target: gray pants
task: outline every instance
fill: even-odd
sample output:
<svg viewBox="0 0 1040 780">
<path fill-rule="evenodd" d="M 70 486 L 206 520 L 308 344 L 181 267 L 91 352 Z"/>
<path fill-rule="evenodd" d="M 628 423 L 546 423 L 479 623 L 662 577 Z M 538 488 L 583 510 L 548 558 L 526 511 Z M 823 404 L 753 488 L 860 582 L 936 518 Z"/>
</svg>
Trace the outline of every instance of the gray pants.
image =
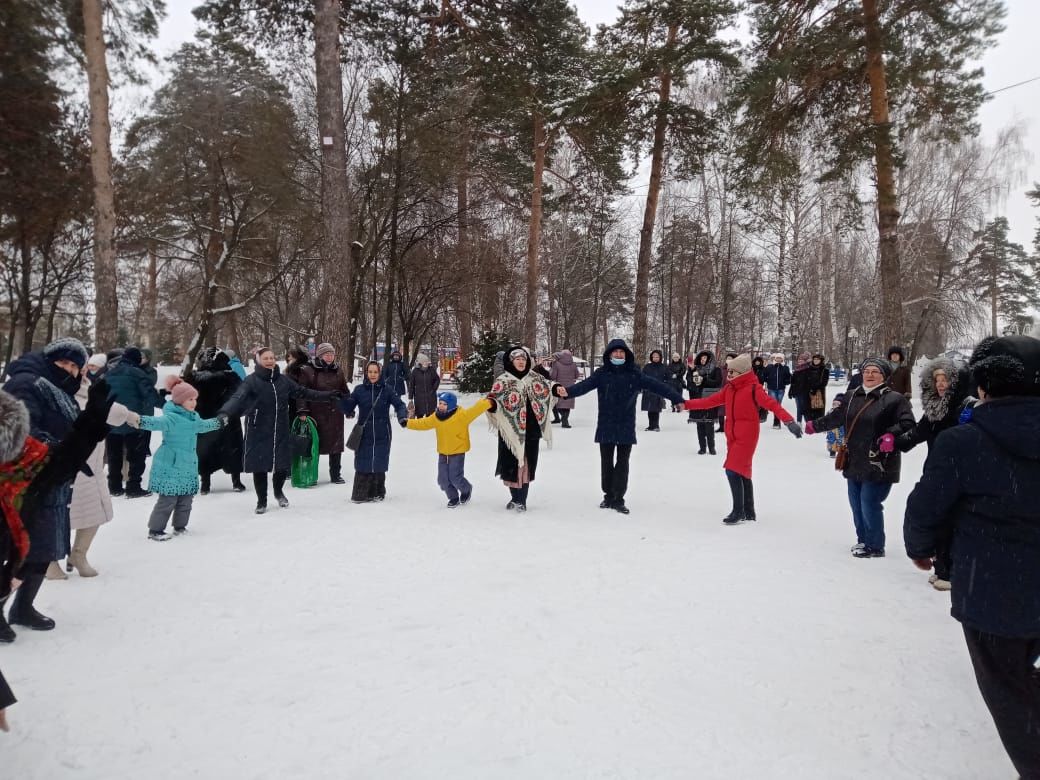
<svg viewBox="0 0 1040 780">
<path fill-rule="evenodd" d="M 182 529 L 187 526 L 194 496 L 190 495 L 174 496 L 160 495 L 150 515 L 148 526 L 149 531 L 164 532 L 172 512 L 174 529 Z"/>
<path fill-rule="evenodd" d="M 465 453 L 461 454 L 449 455 L 438 454 L 438 485 L 447 495 L 450 501 L 458 499 L 461 493 L 468 494 L 472 492 L 472 485 L 465 477 L 464 473 L 465 461 Z"/>
</svg>

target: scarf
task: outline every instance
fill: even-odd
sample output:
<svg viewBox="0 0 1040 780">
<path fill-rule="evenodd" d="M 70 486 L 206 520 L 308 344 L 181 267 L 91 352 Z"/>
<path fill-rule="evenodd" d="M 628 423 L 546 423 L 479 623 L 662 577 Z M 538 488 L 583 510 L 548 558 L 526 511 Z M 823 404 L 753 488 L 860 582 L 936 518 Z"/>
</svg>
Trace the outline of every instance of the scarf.
<svg viewBox="0 0 1040 780">
<path fill-rule="evenodd" d="M 529 371 L 522 377 L 517 377 L 507 372 L 502 374 L 495 380 L 489 395 L 497 404 L 495 411 L 488 413 L 490 427 L 496 430 L 518 462 L 523 462 L 526 437 L 529 421 L 527 417 L 527 406 L 528 400 L 547 445 L 551 448 L 551 427 L 549 421 L 549 412 L 554 404 L 550 382 L 536 372 Z"/>
<path fill-rule="evenodd" d="M 17 553 L 17 565 L 21 564 L 29 550 L 29 538 L 21 519 L 19 512 L 22 495 L 45 464 L 49 453 L 47 446 L 34 438 L 27 437 L 22 455 L 19 459 L 0 464 L 0 507 Z"/>
</svg>

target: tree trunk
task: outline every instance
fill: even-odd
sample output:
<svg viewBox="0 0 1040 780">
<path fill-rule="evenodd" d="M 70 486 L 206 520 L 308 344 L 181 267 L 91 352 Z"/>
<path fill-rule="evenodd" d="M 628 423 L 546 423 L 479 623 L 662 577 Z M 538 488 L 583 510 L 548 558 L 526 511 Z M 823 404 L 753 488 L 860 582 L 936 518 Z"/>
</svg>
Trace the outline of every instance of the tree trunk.
<svg viewBox="0 0 1040 780">
<path fill-rule="evenodd" d="M 118 336 L 118 311 L 116 257 L 114 241 L 115 214 L 109 115 L 108 74 L 103 27 L 102 0 L 83 0 L 82 6 L 84 26 L 84 51 L 86 62 L 90 118 L 89 125 L 91 146 L 90 154 L 94 188 L 94 247 L 95 319 L 95 349 L 115 347 Z"/>
<path fill-rule="evenodd" d="M 879 236 L 879 274 L 881 289 L 881 336 L 886 345 L 902 343 L 902 300 L 900 262 L 897 230 L 900 217 L 895 180 L 895 164 L 883 52 L 877 0 L 862 0 L 864 18 L 867 70 L 870 88 L 871 119 L 874 131 L 876 181 Z"/>
<path fill-rule="evenodd" d="M 458 358 L 463 361 L 471 351 L 473 342 L 473 325 L 472 308 L 474 304 L 475 288 L 473 281 L 475 269 L 470 266 L 469 243 L 469 210 L 468 193 L 469 167 L 469 141 L 467 132 L 463 139 L 462 162 L 457 178 L 458 242 L 457 252 L 462 271 L 461 299 L 458 314 L 459 327 Z"/>
<path fill-rule="evenodd" d="M 145 340 L 150 348 L 157 344 L 157 313 L 158 307 L 157 276 L 157 249 L 154 241 L 149 241 L 147 247 L 148 263 L 145 290 L 144 313 Z"/>
<path fill-rule="evenodd" d="M 354 272 L 350 244 L 350 208 L 342 77 L 340 57 L 340 30 L 341 0 L 315 0 L 315 17 L 314 21 L 316 92 L 319 138 L 321 153 L 321 208 L 323 229 L 320 253 L 325 272 L 341 280 L 353 280 Z M 335 343 L 346 346 L 350 344 L 354 317 L 352 296 L 344 295 L 333 310 L 328 336 Z"/>
<path fill-rule="evenodd" d="M 650 175 L 638 253 L 635 294 L 633 343 L 632 348 L 636 355 L 645 354 L 647 346 L 648 316 L 648 293 L 652 243 L 660 191 L 662 183 L 665 146 L 668 124 L 667 112 L 672 84 L 672 72 L 666 67 L 660 72 L 659 99 L 653 139 Z M 677 39 L 678 25 L 671 25 L 668 29 L 666 47 L 672 49 Z"/>
<path fill-rule="evenodd" d="M 547 144 L 543 115 L 536 111 L 533 117 L 534 145 L 533 143 L 534 168 L 532 188 L 526 275 L 526 301 L 523 332 L 524 344 L 537 352 L 537 311 L 540 270 L 539 265 L 539 256 L 541 232 L 543 179 Z"/>
</svg>

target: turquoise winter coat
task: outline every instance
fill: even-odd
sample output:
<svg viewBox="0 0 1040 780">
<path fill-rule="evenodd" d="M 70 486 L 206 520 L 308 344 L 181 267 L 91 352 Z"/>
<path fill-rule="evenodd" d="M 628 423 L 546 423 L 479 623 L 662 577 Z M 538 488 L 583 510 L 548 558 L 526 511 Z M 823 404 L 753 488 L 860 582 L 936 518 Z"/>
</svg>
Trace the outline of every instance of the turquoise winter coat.
<svg viewBox="0 0 1040 780">
<path fill-rule="evenodd" d="M 188 410 L 168 400 L 163 407 L 161 416 L 140 416 L 140 426 L 142 430 L 159 431 L 163 434 L 162 443 L 153 458 L 149 481 L 149 490 L 162 495 L 174 496 L 193 495 L 198 492 L 198 459 L 196 449 L 198 435 L 221 428 L 219 418 L 203 419 L 195 412 Z"/>
</svg>

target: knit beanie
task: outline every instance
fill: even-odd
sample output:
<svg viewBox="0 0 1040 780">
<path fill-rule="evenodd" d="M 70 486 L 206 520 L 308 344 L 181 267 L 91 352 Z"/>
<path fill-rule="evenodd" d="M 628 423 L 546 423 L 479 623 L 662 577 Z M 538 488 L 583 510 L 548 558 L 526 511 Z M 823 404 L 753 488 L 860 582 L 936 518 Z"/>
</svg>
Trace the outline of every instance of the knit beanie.
<svg viewBox="0 0 1040 780">
<path fill-rule="evenodd" d="M 674 352 L 671 356 L 671 361 L 674 362 L 679 362 L 681 359 L 680 353 Z"/>
<path fill-rule="evenodd" d="M 742 354 L 727 360 L 727 366 L 728 370 L 733 371 L 737 376 L 749 373 L 752 369 L 751 357 L 747 354 Z"/>
<path fill-rule="evenodd" d="M 318 345 L 315 351 L 315 358 L 319 360 L 323 358 L 326 355 L 330 353 L 334 355 L 336 351 L 334 347 L 331 343 L 324 342 Z"/>
<path fill-rule="evenodd" d="M 88 354 L 83 344 L 77 339 L 66 337 L 51 342 L 43 348 L 43 355 L 49 360 L 53 362 L 60 360 L 68 360 L 76 364 L 82 370 L 88 360 Z"/>
<path fill-rule="evenodd" d="M 21 401 L 8 393 L 0 389 L 0 464 L 17 459 L 23 453 L 26 438 L 30 432 L 30 418 L 28 410 Z"/>
<path fill-rule="evenodd" d="M 141 350 L 134 346 L 130 346 L 124 349 L 121 359 L 121 361 L 136 367 L 140 367 L 142 362 L 143 356 Z"/>
<path fill-rule="evenodd" d="M 887 360 L 883 358 L 867 358 L 860 363 L 860 373 L 869 366 L 877 367 L 882 373 L 886 380 L 890 378 L 893 372 L 892 364 Z"/>
<path fill-rule="evenodd" d="M 444 402 L 447 406 L 447 411 L 452 411 L 456 409 L 458 404 L 458 400 L 455 393 L 449 391 L 438 393 L 437 398 L 439 402 Z"/>
<path fill-rule="evenodd" d="M 172 402 L 180 406 L 189 401 L 198 398 L 198 391 L 191 385 L 174 375 L 169 375 L 164 382 L 170 395 Z"/>
<path fill-rule="evenodd" d="M 998 338 L 987 338 L 977 345 L 969 361 L 969 368 L 975 384 L 994 397 L 1017 396 L 1040 396 L 1040 340 L 1029 336 L 1006 336 Z"/>
<path fill-rule="evenodd" d="M 97 353 L 92 355 L 91 355 L 87 361 L 86 365 L 91 365 L 99 368 L 107 366 L 107 358 L 105 354 L 101 353 Z"/>
</svg>

